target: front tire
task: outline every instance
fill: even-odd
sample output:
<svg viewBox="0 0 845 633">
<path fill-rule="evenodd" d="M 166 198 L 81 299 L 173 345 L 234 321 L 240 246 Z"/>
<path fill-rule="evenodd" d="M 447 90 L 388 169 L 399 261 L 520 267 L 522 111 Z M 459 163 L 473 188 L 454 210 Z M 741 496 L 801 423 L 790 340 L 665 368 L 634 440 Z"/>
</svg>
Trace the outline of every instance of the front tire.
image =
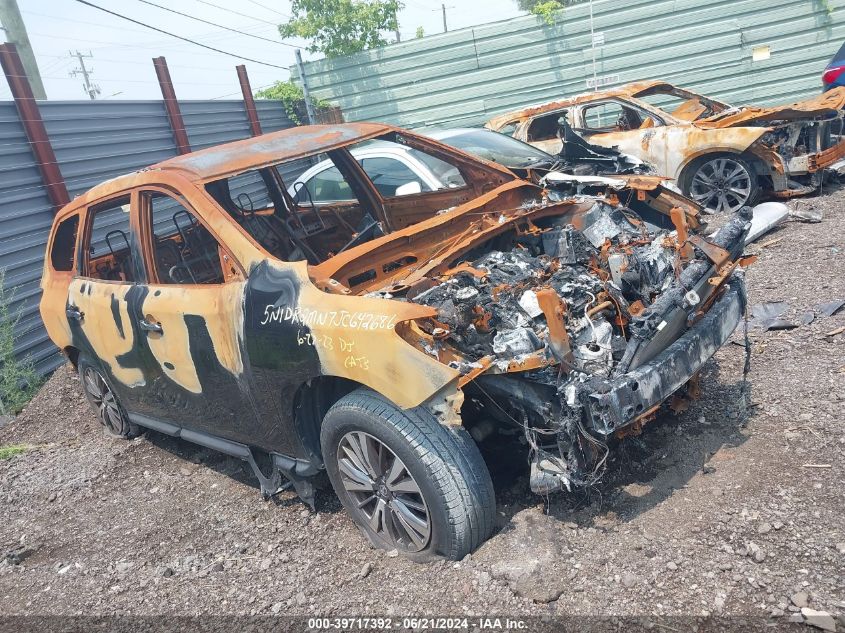
<svg viewBox="0 0 845 633">
<path fill-rule="evenodd" d="M 708 208 L 717 213 L 734 213 L 744 206 L 753 206 L 760 197 L 760 188 L 757 176 L 750 162 L 737 155 L 721 153 L 702 156 L 687 168 L 681 183 L 683 193 L 702 206 Z"/>
<path fill-rule="evenodd" d="M 458 561 L 488 538 L 493 528 L 495 503 L 492 481 L 477 447 L 464 428 L 443 426 L 433 414 L 422 408 L 402 410 L 380 395 L 367 389 L 358 389 L 340 399 L 326 414 L 321 428 L 321 447 L 328 476 L 343 506 L 374 546 L 384 549 L 395 549 L 412 559 L 422 561 L 442 557 Z"/>
<path fill-rule="evenodd" d="M 130 439 L 140 435 L 140 430 L 138 426 L 130 422 L 124 410 L 110 384 L 104 376 L 99 368 L 85 358 L 80 358 L 78 364 L 78 372 L 85 396 L 107 435 L 121 439 Z"/>
</svg>

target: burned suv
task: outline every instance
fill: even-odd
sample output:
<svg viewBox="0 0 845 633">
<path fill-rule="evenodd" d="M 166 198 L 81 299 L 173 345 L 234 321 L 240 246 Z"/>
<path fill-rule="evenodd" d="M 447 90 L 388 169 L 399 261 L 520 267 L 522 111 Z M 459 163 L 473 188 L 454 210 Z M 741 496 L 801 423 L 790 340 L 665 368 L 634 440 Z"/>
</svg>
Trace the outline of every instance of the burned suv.
<svg viewBox="0 0 845 633">
<path fill-rule="evenodd" d="M 650 178 L 607 179 L 548 174 L 542 187 L 520 179 L 506 169 L 412 133 L 379 123 L 294 128 L 187 154 L 96 186 L 58 212 L 47 247 L 41 313 L 51 337 L 77 368 L 87 397 L 108 432 L 127 439 L 144 427 L 236 456 L 250 464 L 266 497 L 289 485 L 313 508 L 313 478 L 324 469 L 342 503 L 371 543 L 421 559 L 439 555 L 458 560 L 485 540 L 494 526 L 494 490 L 477 444 L 520 434 L 527 450 L 531 489 L 543 493 L 593 483 L 601 474 L 613 435 L 641 427 L 665 400 L 683 388 L 732 333 L 744 312 L 745 294 L 739 263 L 750 215 L 745 209 L 709 239 L 699 237 L 697 207 Z M 442 176 L 437 188 L 413 181 L 414 176 L 352 154 L 373 141 L 401 145 Z M 292 193 L 285 184 L 326 158 L 334 165 Z"/>
</svg>

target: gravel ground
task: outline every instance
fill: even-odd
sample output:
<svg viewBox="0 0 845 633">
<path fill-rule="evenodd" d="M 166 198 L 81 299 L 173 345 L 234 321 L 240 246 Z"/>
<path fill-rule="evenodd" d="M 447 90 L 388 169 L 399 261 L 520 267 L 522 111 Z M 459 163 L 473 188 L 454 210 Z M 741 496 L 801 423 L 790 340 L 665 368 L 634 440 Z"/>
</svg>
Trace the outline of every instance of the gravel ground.
<svg viewBox="0 0 845 633">
<path fill-rule="evenodd" d="M 845 629 L 845 501 L 843 405 L 845 401 L 845 334 L 824 335 L 845 325 L 845 310 L 789 331 L 752 331 L 751 408 L 739 407 L 744 350 L 739 332 L 705 369 L 702 397 L 680 415 L 663 414 L 639 435 L 620 442 L 603 484 L 586 492 L 542 498 L 530 495 L 521 455 L 494 473 L 498 499 L 498 533 L 463 562 L 416 564 L 369 547 L 330 492 L 319 492 L 314 515 L 289 492 L 265 503 L 241 462 L 152 432 L 127 443 L 106 438 L 86 406 L 74 371 L 59 369 L 24 412 L 0 433 L 0 444 L 27 443 L 26 453 L 0 461 L 0 553 L 9 552 L 0 566 L 0 602 L 3 614 L 180 614 L 421 615 L 448 614 L 700 616 L 745 615 L 784 624 L 804 607 L 828 612 Z M 789 223 L 759 241 L 759 260 L 747 273 L 751 304 L 784 299 L 790 306 L 784 317 L 795 319 L 824 302 L 845 298 L 845 216 L 842 189 L 790 204 L 823 211 L 821 224 Z"/>
</svg>

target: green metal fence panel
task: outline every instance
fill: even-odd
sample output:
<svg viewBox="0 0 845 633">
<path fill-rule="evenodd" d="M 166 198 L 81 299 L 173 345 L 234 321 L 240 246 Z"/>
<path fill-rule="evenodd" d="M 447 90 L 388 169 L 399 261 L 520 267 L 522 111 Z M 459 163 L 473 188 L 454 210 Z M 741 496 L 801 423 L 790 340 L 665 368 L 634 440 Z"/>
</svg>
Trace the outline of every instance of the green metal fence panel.
<svg viewBox="0 0 845 633">
<path fill-rule="evenodd" d="M 305 70 L 313 95 L 340 104 L 347 120 L 378 120 L 407 127 L 480 125 L 492 116 L 517 108 L 587 92 L 593 76 L 611 86 L 646 79 L 663 79 L 737 105 L 752 103 L 763 105 L 793 101 L 819 92 L 823 68 L 845 40 L 845 0 L 631 0 L 594 0 L 593 5 L 593 31 L 591 35 L 588 2 L 565 8 L 551 26 L 532 15 L 400 43 L 342 58 L 305 63 Z M 593 36 L 599 42 L 593 50 Z"/>
</svg>

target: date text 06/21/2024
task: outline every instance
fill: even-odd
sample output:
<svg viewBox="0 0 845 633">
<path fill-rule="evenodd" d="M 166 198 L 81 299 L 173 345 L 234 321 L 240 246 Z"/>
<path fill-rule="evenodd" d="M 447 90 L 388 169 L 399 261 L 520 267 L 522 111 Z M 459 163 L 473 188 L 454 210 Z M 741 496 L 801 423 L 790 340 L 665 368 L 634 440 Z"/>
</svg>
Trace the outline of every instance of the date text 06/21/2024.
<svg viewBox="0 0 845 633">
<path fill-rule="evenodd" d="M 508 618 L 492 617 L 478 617 L 474 618 L 458 617 L 408 617 L 400 618 L 378 617 L 350 617 L 346 618 L 308 618 L 308 630 L 381 630 L 402 629 L 425 630 L 527 630 L 528 624 L 525 620 Z"/>
</svg>

